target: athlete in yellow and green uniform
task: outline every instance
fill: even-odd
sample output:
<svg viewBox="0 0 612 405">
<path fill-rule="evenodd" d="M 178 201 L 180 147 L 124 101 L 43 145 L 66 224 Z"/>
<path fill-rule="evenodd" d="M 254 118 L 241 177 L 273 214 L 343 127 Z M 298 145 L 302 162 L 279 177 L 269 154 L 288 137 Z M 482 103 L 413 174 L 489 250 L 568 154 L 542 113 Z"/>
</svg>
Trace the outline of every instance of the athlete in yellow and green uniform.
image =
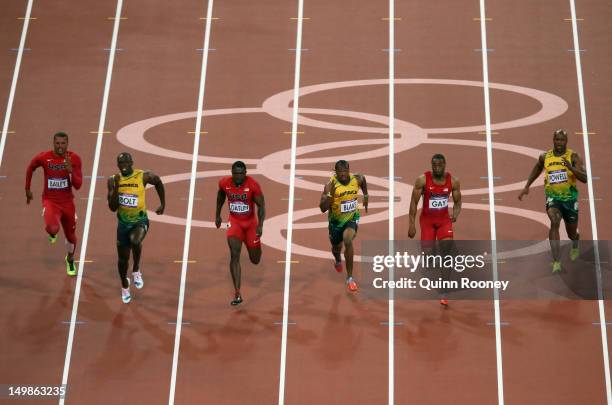
<svg viewBox="0 0 612 405">
<path fill-rule="evenodd" d="M 354 251 L 352 241 L 356 236 L 360 215 L 358 207 L 358 191 L 360 187 L 363 193 L 363 205 L 367 214 L 368 202 L 367 184 L 365 176 L 358 174 L 351 174 L 349 170 L 349 162 L 340 159 L 335 165 L 335 173 L 324 187 L 319 206 L 322 212 L 328 212 L 329 236 L 332 247 L 332 253 L 334 257 L 336 271 L 342 272 L 341 253 L 343 244 L 345 249 L 344 253 L 347 272 L 347 278 L 346 282 L 349 290 L 353 292 L 357 291 L 358 287 L 352 276 Z"/>
<path fill-rule="evenodd" d="M 529 187 L 540 175 L 544 170 L 545 174 L 544 178 L 546 201 L 546 210 L 551 222 L 549 237 L 553 258 L 552 270 L 557 273 L 562 269 L 559 256 L 560 244 L 559 230 L 561 219 L 564 221 L 568 237 L 573 241 L 570 256 L 571 260 L 575 260 L 579 256 L 578 247 L 578 191 L 576 185 L 576 180 L 586 183 L 587 177 L 582 159 L 575 151 L 567 148 L 568 137 L 566 131 L 559 129 L 554 132 L 553 139 L 553 148 L 541 154 L 536 164 L 532 170 L 525 186 L 519 195 L 519 200 L 529 193 Z"/>
<path fill-rule="evenodd" d="M 136 288 L 141 289 L 144 284 L 140 267 L 140 261 L 142 250 L 142 243 L 149 228 L 145 199 L 145 189 L 147 184 L 153 184 L 162 203 L 156 211 L 158 215 L 163 214 L 165 207 L 165 195 L 163 183 L 159 177 L 151 172 L 133 168 L 133 159 L 129 153 L 120 153 L 117 158 L 117 164 L 121 173 L 111 176 L 108 180 L 108 203 L 111 211 L 116 212 L 118 220 L 117 235 L 118 270 L 122 286 L 122 299 L 124 303 L 129 303 L 131 299 L 129 288 L 130 283 L 127 275 L 130 253 L 133 255 L 133 275 Z"/>
</svg>

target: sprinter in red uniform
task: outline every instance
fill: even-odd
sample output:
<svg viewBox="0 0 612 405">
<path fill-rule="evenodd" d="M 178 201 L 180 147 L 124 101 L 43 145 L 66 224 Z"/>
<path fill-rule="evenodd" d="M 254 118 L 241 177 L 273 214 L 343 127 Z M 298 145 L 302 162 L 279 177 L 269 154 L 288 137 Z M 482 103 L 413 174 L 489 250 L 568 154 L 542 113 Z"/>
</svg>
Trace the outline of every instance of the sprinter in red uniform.
<svg viewBox="0 0 612 405">
<path fill-rule="evenodd" d="M 420 217 L 421 241 L 452 240 L 454 235 L 452 225 L 457 219 L 461 211 L 461 196 L 459 180 L 445 170 L 445 157 L 441 154 L 434 154 L 431 160 L 432 170 L 425 173 L 416 179 L 411 198 L 409 214 L 409 225 L 408 236 L 412 239 L 416 234 L 415 219 L 419 200 L 423 195 L 423 205 Z M 449 215 L 448 204 L 451 194 L 454 202 L 452 215 Z M 448 306 L 448 301 L 444 295 L 440 301 L 443 306 Z M 443 250 L 448 250 L 448 247 L 443 247 Z"/>
<path fill-rule="evenodd" d="M 229 208 L 229 216 L 226 233 L 231 256 L 230 265 L 230 271 L 235 289 L 235 295 L 230 304 L 234 306 L 244 302 L 240 292 L 241 282 L 241 274 L 240 257 L 242 242 L 246 245 L 250 260 L 254 265 L 260 262 L 262 252 L 260 238 L 263 232 L 263 224 L 265 217 L 265 205 L 264 196 L 258 183 L 251 177 L 246 175 L 246 165 L 241 161 L 235 161 L 231 168 L 232 176 L 222 178 L 219 183 L 217 199 L 215 225 L 219 229 L 222 223 L 221 210 L 227 197 Z M 257 205 L 257 218 L 255 214 L 255 205 Z"/>
<path fill-rule="evenodd" d="M 68 151 L 68 134 L 59 131 L 53 138 L 53 150 L 40 153 L 33 158 L 27 169 L 25 187 L 26 201 L 29 205 L 33 197 L 30 187 L 33 173 L 38 167 L 42 167 L 44 174 L 44 190 L 42 196 L 43 214 L 46 230 L 50 243 L 55 243 L 60 229 L 60 223 L 63 228 L 66 240 L 67 254 L 65 259 L 67 273 L 70 277 L 76 275 L 76 269 L 74 265 L 74 252 L 77 244 L 76 229 L 76 213 L 72 189 L 81 189 L 82 181 L 81 159 L 74 151 Z"/>
</svg>

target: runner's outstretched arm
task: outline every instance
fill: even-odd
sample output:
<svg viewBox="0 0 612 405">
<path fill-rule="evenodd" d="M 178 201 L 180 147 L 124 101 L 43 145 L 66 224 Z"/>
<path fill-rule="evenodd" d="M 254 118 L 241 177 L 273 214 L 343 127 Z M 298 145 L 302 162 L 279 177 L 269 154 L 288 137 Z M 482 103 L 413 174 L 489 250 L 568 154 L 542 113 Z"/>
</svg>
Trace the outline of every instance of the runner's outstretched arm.
<svg viewBox="0 0 612 405">
<path fill-rule="evenodd" d="M 215 220 L 215 224 L 217 228 L 220 228 L 222 220 L 221 219 L 221 210 L 224 204 L 226 199 L 226 195 L 224 191 L 221 189 L 219 189 L 217 194 L 216 209 Z"/>
<path fill-rule="evenodd" d="M 525 186 L 517 198 L 522 201 L 523 197 L 529 193 L 529 188 L 534 181 L 539 177 L 542 172 L 544 168 L 544 154 L 540 154 L 538 161 L 532 170 Z"/>
<path fill-rule="evenodd" d="M 258 196 L 253 198 L 253 200 L 257 206 L 258 208 L 257 212 L 258 218 L 258 224 L 256 232 L 257 236 L 261 236 L 263 232 L 263 225 L 265 218 L 265 202 L 264 195 L 262 194 Z"/>
<path fill-rule="evenodd" d="M 365 176 L 360 174 L 355 174 L 356 179 L 357 177 L 358 184 L 361 189 L 363 193 L 363 204 L 366 214 L 368 211 L 368 203 L 369 197 L 367 189 L 367 182 Z"/>
<path fill-rule="evenodd" d="M 409 225 L 408 236 L 412 239 L 416 234 L 416 227 L 415 223 L 418 203 L 422 195 L 425 184 L 425 176 L 421 175 L 416 179 L 411 198 L 409 213 Z"/>
<path fill-rule="evenodd" d="M 143 180 L 145 185 L 150 184 L 154 185 L 157 193 L 160 200 L 160 206 L 156 210 L 157 215 L 162 215 L 165 209 L 165 191 L 163 183 L 160 177 L 155 174 L 148 171 L 144 173 Z"/>
<path fill-rule="evenodd" d="M 451 180 L 452 184 L 452 194 L 454 203 L 453 210 L 451 218 L 452 222 L 456 222 L 457 219 L 461 211 L 462 202 L 461 195 L 460 187 L 460 183 L 458 179 L 453 177 Z"/>
</svg>

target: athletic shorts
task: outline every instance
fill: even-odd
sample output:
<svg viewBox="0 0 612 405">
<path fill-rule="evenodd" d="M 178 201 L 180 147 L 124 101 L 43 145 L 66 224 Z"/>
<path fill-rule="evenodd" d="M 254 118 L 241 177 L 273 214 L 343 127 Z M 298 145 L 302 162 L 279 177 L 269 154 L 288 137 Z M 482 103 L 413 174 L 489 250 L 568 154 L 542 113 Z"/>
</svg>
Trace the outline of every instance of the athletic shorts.
<svg viewBox="0 0 612 405">
<path fill-rule="evenodd" d="M 260 237 L 255 233 L 258 225 L 258 221 L 255 216 L 248 219 L 242 220 L 230 216 L 227 226 L 227 233 L 226 231 L 227 238 L 234 238 L 238 239 L 246 245 L 248 249 L 259 248 L 261 247 Z"/>
<path fill-rule="evenodd" d="M 71 243 L 75 243 L 76 239 L 76 223 L 77 219 L 75 207 L 73 200 L 71 200 L 60 202 L 47 199 L 43 199 L 42 203 L 43 207 L 42 215 L 47 228 L 51 227 L 59 229 L 60 223 L 67 238 Z"/>
<path fill-rule="evenodd" d="M 133 230 L 138 227 L 143 227 L 146 233 L 149 228 L 149 221 L 147 217 L 145 217 L 136 222 L 129 223 L 118 221 L 117 234 L 117 246 L 122 247 L 127 247 L 131 246 L 130 235 Z"/>
<path fill-rule="evenodd" d="M 566 224 L 574 224 L 578 222 L 578 201 L 574 200 L 564 201 L 558 200 L 548 197 L 546 201 L 546 209 L 554 208 L 560 211 L 564 220 Z"/>
<path fill-rule="evenodd" d="M 332 245 L 337 245 L 343 241 L 343 234 L 345 229 L 350 228 L 354 229 L 356 233 L 358 229 L 358 219 L 354 219 L 347 222 L 343 225 L 337 225 L 330 222 L 328 227 L 329 233 L 329 238 Z"/>
<path fill-rule="evenodd" d="M 440 217 L 420 215 L 421 240 L 440 240 L 449 238 L 453 238 L 452 222 L 449 216 Z"/>
</svg>

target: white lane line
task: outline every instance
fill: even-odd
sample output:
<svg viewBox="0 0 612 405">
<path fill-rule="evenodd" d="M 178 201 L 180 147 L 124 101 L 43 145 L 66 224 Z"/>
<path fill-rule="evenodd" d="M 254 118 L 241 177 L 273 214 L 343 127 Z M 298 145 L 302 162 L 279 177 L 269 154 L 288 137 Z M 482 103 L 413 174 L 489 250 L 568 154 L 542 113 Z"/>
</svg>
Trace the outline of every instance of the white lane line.
<svg viewBox="0 0 612 405">
<path fill-rule="evenodd" d="M 107 111 L 108 101 L 111 83 L 117 41 L 123 0 L 118 0 L 117 4 L 110 51 L 102 103 L 93 165 L 86 213 L 83 236 L 79 257 L 79 261 L 77 278 L 73 302 L 67 346 L 62 381 L 62 385 L 66 386 L 68 380 L 72 349 L 74 338 L 77 313 L 78 309 L 80 292 L 86 257 L 87 257 L 87 246 L 96 187 L 97 181 L 93 180 L 97 177 L 98 170 Z M 64 404 L 64 398 L 60 398 L 59 405 Z"/>
<path fill-rule="evenodd" d="M 482 56 L 483 76 L 484 103 L 486 127 L 487 161 L 490 227 L 493 280 L 498 281 L 497 264 L 496 227 L 495 209 L 493 160 L 491 132 L 490 104 L 488 67 L 488 52 L 481 52 Z M 494 291 L 494 306 L 496 349 L 497 373 L 498 397 L 498 405 L 504 405 L 503 375 L 501 332 L 499 293 L 496 288 Z M 485 0 L 480 0 L 481 45 L 483 50 L 487 49 Z"/>
<path fill-rule="evenodd" d="M 180 347 L 180 341 L 183 322 L 183 312 L 186 278 L 187 274 L 191 231 L 193 211 L 193 206 L 199 151 L 199 147 L 201 132 L 202 114 L 204 102 L 206 76 L 208 60 L 213 4 L 213 0 L 209 0 L 208 2 L 203 51 L 201 73 L 199 87 L 198 104 L 196 116 L 195 136 L 193 150 L 187 213 L 185 234 L 182 259 L 180 287 L 178 304 L 174 347 L 172 368 L 168 404 L 174 404 Z"/>
<path fill-rule="evenodd" d="M 290 177 L 287 229 L 285 264 L 282 328 L 279 380 L 279 388 L 278 401 L 279 405 L 283 405 L 285 397 L 286 363 L 287 343 L 288 321 L 291 265 L 292 240 L 295 182 L 297 137 L 299 98 L 300 76 L 303 16 L 303 0 L 298 0 L 298 10 L 296 40 L 293 99 L 291 142 L 291 154 Z"/>
<path fill-rule="evenodd" d="M 389 76 L 389 82 L 388 86 L 389 98 L 389 131 L 388 135 L 389 139 L 389 192 L 388 196 L 389 216 L 389 255 L 394 255 L 394 211 L 395 199 L 394 142 L 394 65 L 395 52 L 388 52 Z M 394 316 L 394 294 L 393 289 L 389 289 L 388 314 L 388 320 L 389 324 L 388 333 L 388 405 L 394 405 L 394 335 L 395 325 Z M 389 0 L 389 49 L 395 49 L 394 36 L 394 25 L 395 21 L 394 12 L 394 0 Z M 394 268 L 389 268 L 389 279 L 394 280 Z"/>
<path fill-rule="evenodd" d="M 607 401 L 608 405 L 612 405 L 612 388 L 611 384 L 608 345 L 604 302 L 601 293 L 602 280 L 601 271 L 601 265 L 598 242 L 598 237 L 595 206 L 594 201 L 594 192 L 592 180 L 591 164 L 589 140 L 583 83 L 581 60 L 575 4 L 575 0 L 570 0 L 572 26 L 576 69 L 580 108 L 582 132 L 584 145 L 585 163 L 587 174 L 587 182 L 592 233 L 592 237 L 594 244 L 595 261 L 597 278 L 600 299 L 598 301 L 604 368 Z"/>
<path fill-rule="evenodd" d="M 27 33 L 29 25 L 33 0 L 29 0 L 27 4 L 25 16 L 15 65 L 7 106 L 2 129 L 2 134 L 0 140 L 0 165 L 1 167 L 8 129 L 10 121 L 16 88 L 19 76 L 20 69 Z"/>
</svg>

